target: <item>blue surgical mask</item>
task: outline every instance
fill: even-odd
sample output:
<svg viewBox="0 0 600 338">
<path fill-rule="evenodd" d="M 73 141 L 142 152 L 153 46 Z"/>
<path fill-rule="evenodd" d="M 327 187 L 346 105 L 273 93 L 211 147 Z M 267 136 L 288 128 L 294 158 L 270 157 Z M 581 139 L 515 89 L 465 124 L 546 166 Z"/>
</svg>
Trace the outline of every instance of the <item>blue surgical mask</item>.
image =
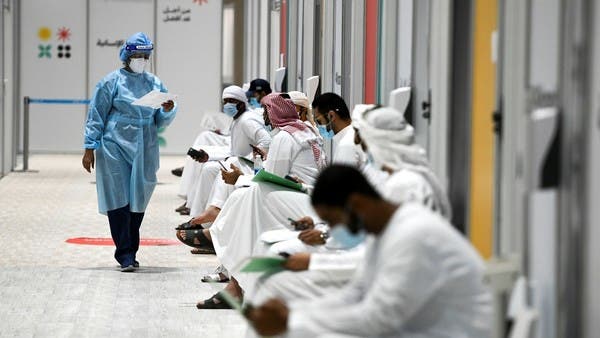
<svg viewBox="0 0 600 338">
<path fill-rule="evenodd" d="M 238 109 L 236 104 L 234 103 L 225 103 L 223 107 L 223 112 L 228 116 L 233 118 L 234 116 L 238 114 Z"/>
<path fill-rule="evenodd" d="M 318 124 L 317 127 L 322 137 L 327 140 L 333 138 L 334 134 L 333 130 L 327 130 L 327 126 L 326 125 Z"/>
<path fill-rule="evenodd" d="M 249 104 L 252 108 L 257 109 L 257 108 L 261 108 L 261 106 L 257 99 L 255 97 L 251 97 L 249 100 Z"/>
<path fill-rule="evenodd" d="M 370 165 L 375 165 L 375 162 L 373 156 L 370 152 L 367 152 L 367 163 L 372 164 Z"/>
<path fill-rule="evenodd" d="M 364 230 L 360 230 L 357 234 L 351 232 L 346 225 L 342 224 L 338 224 L 330 230 L 330 235 L 332 239 L 336 242 L 335 246 L 340 249 L 350 249 L 355 247 L 363 242 L 366 238 L 366 234 Z"/>
</svg>

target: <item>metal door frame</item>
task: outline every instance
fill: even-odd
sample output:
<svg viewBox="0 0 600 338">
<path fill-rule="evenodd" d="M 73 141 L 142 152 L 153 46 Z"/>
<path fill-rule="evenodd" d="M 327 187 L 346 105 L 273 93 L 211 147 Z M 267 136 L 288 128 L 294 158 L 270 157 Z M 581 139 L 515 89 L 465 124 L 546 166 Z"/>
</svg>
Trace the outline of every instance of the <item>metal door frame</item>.
<svg viewBox="0 0 600 338">
<path fill-rule="evenodd" d="M 559 236 L 558 251 L 558 292 L 557 337 L 579 337 L 582 333 L 582 319 L 583 249 L 587 209 L 585 171 L 587 160 L 585 156 L 588 145 L 587 134 L 584 127 L 589 123 L 594 123 L 590 118 L 591 99 L 588 79 L 590 75 L 588 68 L 594 60 L 590 57 L 593 22 L 593 0 L 562 0 L 562 28 L 560 37 L 562 56 L 560 87 L 560 104 L 563 110 L 563 127 L 561 169 Z"/>
<path fill-rule="evenodd" d="M 5 81 L 4 56 L 5 50 L 4 25 L 4 17 L 5 7 L 8 6 L 3 0 L 0 6 L 0 76 L 0 178 L 5 175 L 5 146 L 6 142 L 5 137 Z"/>
</svg>

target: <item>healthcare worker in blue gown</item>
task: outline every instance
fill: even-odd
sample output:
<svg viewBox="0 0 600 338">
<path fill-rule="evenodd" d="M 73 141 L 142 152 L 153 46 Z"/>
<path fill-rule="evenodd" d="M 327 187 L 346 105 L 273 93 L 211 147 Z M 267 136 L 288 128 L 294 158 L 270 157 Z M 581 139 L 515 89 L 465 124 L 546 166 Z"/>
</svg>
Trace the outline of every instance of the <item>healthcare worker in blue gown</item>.
<svg viewBox="0 0 600 338">
<path fill-rule="evenodd" d="M 119 263 L 123 272 L 133 272 L 139 265 L 136 259 L 140 239 L 139 230 L 147 206 L 157 181 L 156 173 L 159 168 L 159 160 L 158 129 L 169 125 L 176 115 L 176 108 L 173 101 L 164 102 L 159 109 L 132 105 L 133 101 L 153 90 L 167 92 L 166 88 L 156 76 L 145 71 L 150 56 L 154 47 L 151 40 L 143 33 L 137 33 L 128 38 L 120 50 L 120 59 L 123 63 L 124 67 L 109 74 L 98 83 L 90 104 L 85 129 L 85 151 L 82 161 L 83 167 L 90 173 L 95 163 L 99 212 L 108 216 L 112 238 L 116 246 L 115 257 Z"/>
</svg>

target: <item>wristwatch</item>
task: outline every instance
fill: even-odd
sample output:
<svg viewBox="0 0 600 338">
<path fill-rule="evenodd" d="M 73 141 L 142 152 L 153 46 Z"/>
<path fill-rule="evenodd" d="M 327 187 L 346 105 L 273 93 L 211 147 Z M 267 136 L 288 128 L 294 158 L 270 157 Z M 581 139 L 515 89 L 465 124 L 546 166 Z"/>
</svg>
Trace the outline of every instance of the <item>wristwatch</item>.
<svg viewBox="0 0 600 338">
<path fill-rule="evenodd" d="M 325 243 L 326 241 L 329 237 L 330 236 L 328 231 L 323 231 L 320 233 L 320 237 Z"/>
</svg>

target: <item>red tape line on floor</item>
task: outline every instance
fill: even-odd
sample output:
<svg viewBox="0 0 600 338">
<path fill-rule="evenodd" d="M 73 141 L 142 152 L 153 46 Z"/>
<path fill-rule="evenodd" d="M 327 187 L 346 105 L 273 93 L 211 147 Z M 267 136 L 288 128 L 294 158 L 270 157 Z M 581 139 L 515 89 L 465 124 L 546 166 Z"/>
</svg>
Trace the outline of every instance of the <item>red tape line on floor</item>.
<svg viewBox="0 0 600 338">
<path fill-rule="evenodd" d="M 114 241 L 110 238 L 100 238 L 80 237 L 75 238 L 68 238 L 65 242 L 73 244 L 87 245 L 108 246 L 114 246 Z M 147 238 L 143 238 L 139 241 L 141 246 L 157 246 L 178 245 L 182 244 L 176 240 L 167 239 Z"/>
</svg>

